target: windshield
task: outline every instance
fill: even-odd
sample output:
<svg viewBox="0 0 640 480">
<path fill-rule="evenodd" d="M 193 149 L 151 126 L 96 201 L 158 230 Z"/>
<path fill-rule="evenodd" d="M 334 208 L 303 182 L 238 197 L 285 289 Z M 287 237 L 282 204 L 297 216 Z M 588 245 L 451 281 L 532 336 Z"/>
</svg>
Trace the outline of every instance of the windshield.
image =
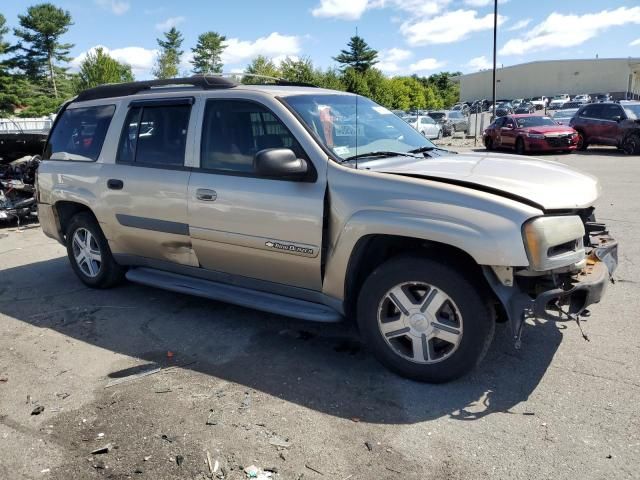
<svg viewBox="0 0 640 480">
<path fill-rule="evenodd" d="M 364 97 L 344 94 L 330 94 L 312 95 L 298 95 L 285 97 L 284 101 L 299 115 L 306 124 L 335 155 L 343 159 L 358 155 L 381 151 L 408 152 L 415 149 L 435 147 L 430 141 L 400 118 L 387 109 Z M 356 124 L 356 97 L 357 99 L 357 127 Z"/>
<path fill-rule="evenodd" d="M 451 111 L 449 115 L 450 118 L 463 118 L 464 116 L 461 112 L 457 111 Z"/>
<path fill-rule="evenodd" d="M 552 119 L 548 117 L 534 116 L 529 117 L 515 118 L 518 128 L 522 128 L 542 126 L 557 126 L 557 123 L 552 120 Z"/>
<path fill-rule="evenodd" d="M 439 120 L 445 118 L 446 114 L 443 112 L 430 112 L 428 115 L 435 120 Z"/>
<path fill-rule="evenodd" d="M 570 118 L 574 116 L 578 109 L 566 109 L 564 110 L 559 110 L 555 113 L 554 118 Z"/>
</svg>

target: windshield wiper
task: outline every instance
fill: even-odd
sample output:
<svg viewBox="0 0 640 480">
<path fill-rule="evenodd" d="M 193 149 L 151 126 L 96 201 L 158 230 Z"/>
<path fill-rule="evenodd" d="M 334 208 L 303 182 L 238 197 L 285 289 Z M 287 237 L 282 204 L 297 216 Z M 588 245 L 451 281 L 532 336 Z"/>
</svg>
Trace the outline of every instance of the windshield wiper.
<svg viewBox="0 0 640 480">
<path fill-rule="evenodd" d="M 343 159 L 342 163 L 353 160 L 362 158 L 373 157 L 382 157 L 405 156 L 415 158 L 423 158 L 412 153 L 415 152 L 407 152 L 385 151 L 374 151 L 351 156 Z"/>
<path fill-rule="evenodd" d="M 409 151 L 408 153 L 412 153 L 416 154 L 419 153 L 423 153 L 435 150 L 439 150 L 443 151 L 450 152 L 449 150 L 439 147 L 435 146 L 426 146 L 417 148 Z"/>
</svg>

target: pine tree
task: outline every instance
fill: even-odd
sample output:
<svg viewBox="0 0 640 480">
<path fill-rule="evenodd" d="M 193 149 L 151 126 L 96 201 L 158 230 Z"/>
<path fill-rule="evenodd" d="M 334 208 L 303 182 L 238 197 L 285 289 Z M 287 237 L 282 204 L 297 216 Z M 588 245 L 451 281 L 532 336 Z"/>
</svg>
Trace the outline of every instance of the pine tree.
<svg viewBox="0 0 640 480">
<path fill-rule="evenodd" d="M 76 87 L 78 91 L 104 84 L 110 83 L 129 82 L 134 80 L 130 66 L 119 62 L 110 56 L 101 47 L 97 47 L 94 52 L 89 52 L 81 64 Z"/>
<path fill-rule="evenodd" d="M 273 77 L 280 77 L 280 72 L 272 59 L 266 57 L 259 54 L 245 69 L 245 73 L 249 75 L 253 75 Z M 249 77 L 245 80 L 250 83 L 261 83 L 261 79 L 258 79 Z"/>
<path fill-rule="evenodd" d="M 156 60 L 156 64 L 152 72 L 155 77 L 159 79 L 165 79 L 178 77 L 180 60 L 184 52 L 180 49 L 183 42 L 183 35 L 173 26 L 169 31 L 164 33 L 164 40 L 159 38 L 156 40 L 161 50 Z"/>
<path fill-rule="evenodd" d="M 13 90 L 14 84 L 12 77 L 9 73 L 7 64 L 0 59 L 0 117 L 5 116 L 12 113 L 16 104 L 18 103 L 18 97 Z M 10 44 L 4 41 L 4 36 L 10 31 L 6 26 L 6 18 L 0 13 L 0 57 L 6 54 L 10 47 Z"/>
<path fill-rule="evenodd" d="M 191 62 L 193 66 L 193 72 L 199 74 L 203 74 L 222 73 L 223 65 L 221 59 L 222 53 L 226 47 L 225 43 L 226 37 L 215 32 L 210 31 L 199 35 L 196 47 L 192 49 L 193 55 L 193 59 Z"/>
<path fill-rule="evenodd" d="M 370 47 L 361 36 L 352 36 L 348 44 L 348 49 L 343 49 L 339 55 L 333 58 L 334 60 L 341 64 L 343 69 L 351 67 L 359 73 L 363 73 L 377 63 L 378 52 Z"/>
<path fill-rule="evenodd" d="M 14 28 L 14 34 L 20 40 L 15 50 L 19 52 L 11 61 L 11 66 L 19 69 L 32 82 L 39 83 L 48 78 L 55 99 L 59 97 L 60 83 L 66 75 L 66 68 L 58 66 L 59 63 L 67 63 L 70 59 L 68 55 L 73 45 L 60 42 L 60 38 L 65 34 L 73 23 L 70 13 L 54 6 L 50 2 L 28 7 L 27 14 L 18 16 L 20 28 Z"/>
</svg>

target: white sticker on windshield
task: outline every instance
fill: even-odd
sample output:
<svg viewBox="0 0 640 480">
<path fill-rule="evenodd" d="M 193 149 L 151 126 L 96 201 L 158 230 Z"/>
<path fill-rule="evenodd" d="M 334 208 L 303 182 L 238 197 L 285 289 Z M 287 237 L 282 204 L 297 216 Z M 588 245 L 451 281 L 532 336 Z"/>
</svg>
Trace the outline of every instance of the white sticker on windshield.
<svg viewBox="0 0 640 480">
<path fill-rule="evenodd" d="M 384 107 L 380 106 L 373 106 L 372 109 L 380 114 L 385 115 L 393 114 L 391 111 Z"/>
<path fill-rule="evenodd" d="M 349 153 L 349 148 L 345 146 L 335 146 L 333 149 L 333 150 L 336 154 L 341 156 Z"/>
</svg>

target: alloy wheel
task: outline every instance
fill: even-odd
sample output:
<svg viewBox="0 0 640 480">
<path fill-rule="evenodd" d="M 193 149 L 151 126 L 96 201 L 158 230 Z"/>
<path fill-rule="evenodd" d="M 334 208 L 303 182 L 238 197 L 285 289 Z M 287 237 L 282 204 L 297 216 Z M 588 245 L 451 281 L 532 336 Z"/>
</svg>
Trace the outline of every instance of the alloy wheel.
<svg viewBox="0 0 640 480">
<path fill-rule="evenodd" d="M 432 285 L 421 282 L 407 282 L 395 286 L 384 295 L 378 307 L 378 326 L 381 334 L 388 346 L 398 355 L 412 362 L 422 364 L 434 364 L 449 358 L 459 347 L 463 333 L 463 322 L 459 309 L 447 294 Z"/>
<path fill-rule="evenodd" d="M 95 237 L 87 228 L 79 228 L 73 233 L 72 244 L 73 255 L 77 265 L 84 274 L 91 278 L 95 278 L 99 274 L 102 262 L 102 258 L 99 246 Z"/>
</svg>

